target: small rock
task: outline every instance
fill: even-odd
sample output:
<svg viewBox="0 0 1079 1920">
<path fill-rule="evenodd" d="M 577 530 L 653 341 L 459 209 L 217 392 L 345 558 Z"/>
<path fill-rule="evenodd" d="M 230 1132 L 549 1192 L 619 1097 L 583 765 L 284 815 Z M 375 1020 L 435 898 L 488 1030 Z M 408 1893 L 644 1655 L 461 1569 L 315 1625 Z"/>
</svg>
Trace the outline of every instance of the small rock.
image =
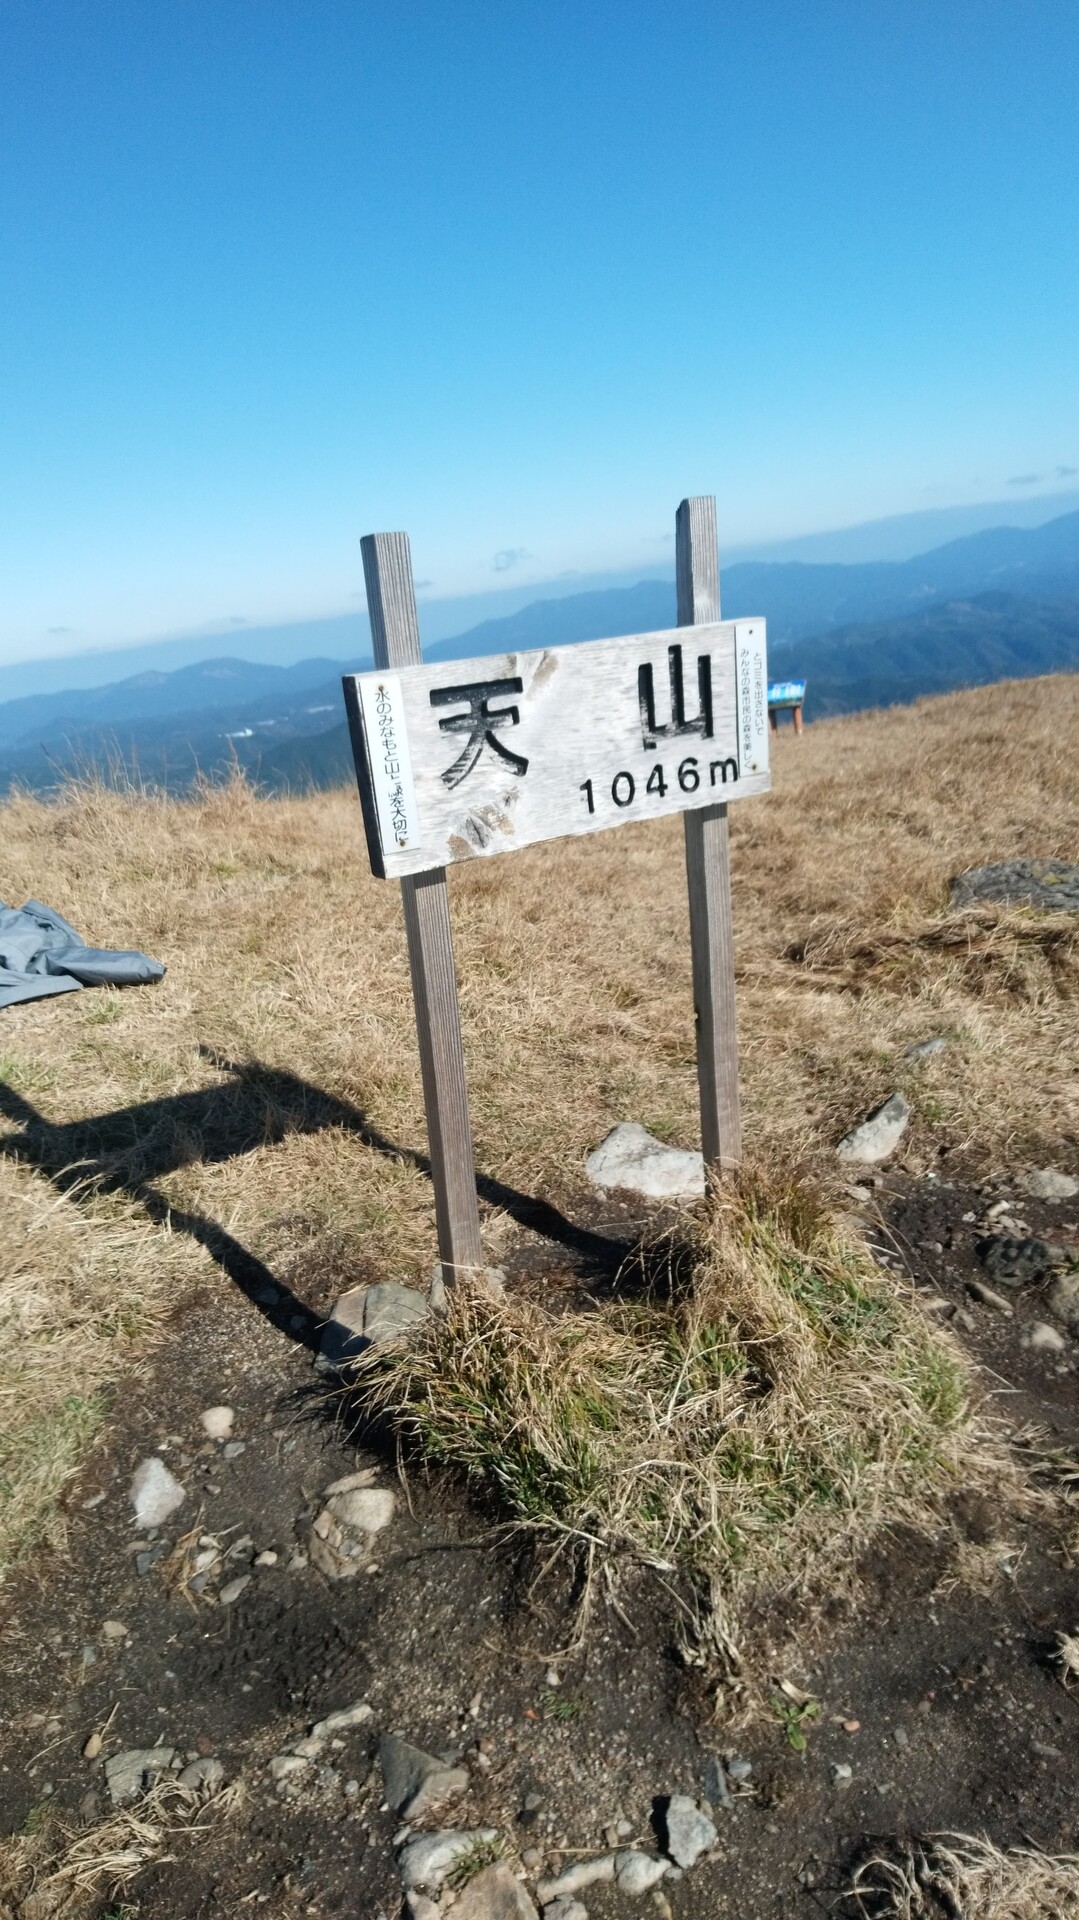
<svg viewBox="0 0 1079 1920">
<path fill-rule="evenodd" d="M 97 1509 L 107 1499 L 107 1492 L 103 1490 L 81 1502 L 81 1506 L 84 1511 L 92 1511 Z"/>
<path fill-rule="evenodd" d="M 831 1767 L 832 1781 L 837 1786 L 842 1786 L 849 1783 L 853 1776 L 853 1769 L 849 1763 L 833 1762 Z"/>
<path fill-rule="evenodd" d="M 1023 1176 L 1019 1183 L 1027 1193 L 1034 1197 L 1048 1201 L 1058 1201 L 1072 1198 L 1079 1194 L 1079 1179 L 1049 1168 L 1032 1171 Z"/>
<path fill-rule="evenodd" d="M 271 1549 L 265 1549 L 256 1555 L 254 1563 L 255 1567 L 272 1567 L 278 1564 L 279 1556 L 277 1552 Z"/>
<path fill-rule="evenodd" d="M 740 1783 L 747 1781 L 751 1777 L 753 1770 L 752 1762 L 736 1754 L 726 1761 L 726 1771 L 729 1778 L 734 1781 Z"/>
<path fill-rule="evenodd" d="M 313 1726 L 311 1730 L 313 1737 L 323 1740 L 331 1739 L 334 1735 L 368 1722 L 373 1718 L 373 1709 L 367 1702 L 358 1702 L 349 1707 L 332 1712 Z"/>
<path fill-rule="evenodd" d="M 82 1757 L 88 1761 L 93 1761 L 100 1757 L 103 1741 L 101 1733 L 95 1729 L 87 1739 L 82 1749 Z"/>
<path fill-rule="evenodd" d="M 562 1896 L 572 1895 L 592 1885 L 613 1882 L 615 1870 L 614 1855 L 607 1854 L 598 1858 L 582 1861 L 566 1869 L 555 1878 L 541 1881 L 536 1889 L 541 1906 L 545 1907 Z"/>
<path fill-rule="evenodd" d="M 909 1061 L 916 1061 L 933 1055 L 945 1049 L 948 1043 L 944 1037 L 937 1035 L 905 1047 L 902 1058 Z"/>
<path fill-rule="evenodd" d="M 251 1583 L 252 1577 L 251 1573 L 244 1573 L 234 1578 L 221 1588 L 218 1595 L 219 1603 L 224 1606 L 229 1606 L 235 1603 Z"/>
<path fill-rule="evenodd" d="M 216 1791 L 224 1784 L 225 1770 L 222 1762 L 214 1756 L 200 1757 L 184 1767 L 178 1777 L 180 1786 L 210 1792 Z"/>
<path fill-rule="evenodd" d="M 134 1473 L 130 1486 L 130 1496 L 135 1512 L 135 1524 L 141 1530 L 147 1530 L 160 1526 L 187 1498 L 185 1488 L 169 1471 L 157 1455 L 152 1455 L 140 1462 Z"/>
<path fill-rule="evenodd" d="M 160 1775 L 171 1770 L 176 1751 L 170 1747 L 156 1747 L 152 1749 L 125 1750 L 105 1762 L 106 1784 L 113 1807 L 124 1805 L 136 1799 L 151 1786 Z"/>
<path fill-rule="evenodd" d="M 978 1253 L 986 1272 L 994 1284 L 1017 1288 L 1038 1281 L 1052 1264 L 1052 1251 L 1047 1244 L 1036 1238 L 1017 1239 L 1009 1235 L 989 1238 L 979 1245 Z"/>
<path fill-rule="evenodd" d="M 426 1316 L 429 1307 L 423 1295 L 396 1282 L 384 1282 L 371 1287 L 354 1288 L 339 1298 L 323 1330 L 319 1355 L 324 1365 L 337 1369 L 346 1366 L 370 1345 L 399 1338 Z"/>
<path fill-rule="evenodd" d="M 368 1488 L 351 1490 L 333 1495 L 327 1503 L 328 1509 L 338 1523 L 352 1532 L 372 1535 L 380 1531 L 393 1521 L 397 1497 L 388 1489 Z"/>
<path fill-rule="evenodd" d="M 274 1781 L 279 1784 L 305 1771 L 310 1763 L 309 1759 L 293 1754 L 282 1754 L 270 1759 L 269 1770 Z"/>
<path fill-rule="evenodd" d="M 555 1899 L 543 1907 L 543 1920 L 589 1920 L 587 1908 L 574 1898 L 562 1896 Z"/>
<path fill-rule="evenodd" d="M 1036 1321 L 1025 1326 L 1020 1333 L 1020 1345 L 1029 1350 L 1047 1350 L 1053 1352 L 1065 1351 L 1067 1344 L 1065 1337 L 1055 1328 L 1044 1322 Z"/>
<path fill-rule="evenodd" d="M 152 1569 L 170 1551 L 166 1542 L 158 1542 L 154 1546 L 140 1550 L 134 1557 L 136 1573 L 139 1578 L 146 1577 Z"/>
<path fill-rule="evenodd" d="M 1066 1325 L 1073 1334 L 1079 1335 L 1079 1274 L 1069 1274 L 1055 1280 L 1048 1293 L 1047 1303 L 1051 1312 Z"/>
<path fill-rule="evenodd" d="M 498 1837 L 493 1827 L 469 1831 L 442 1831 L 420 1835 L 406 1844 L 399 1856 L 397 1864 L 399 1876 L 406 1891 L 416 1887 L 439 1888 L 457 1861 L 471 1852 L 477 1845 L 490 1843 Z"/>
<path fill-rule="evenodd" d="M 620 1891 L 631 1896 L 636 1896 L 649 1890 L 659 1882 L 668 1871 L 668 1862 L 654 1857 L 635 1849 L 628 1849 L 615 1854 L 615 1881 Z"/>
<path fill-rule="evenodd" d="M 708 1756 L 703 1769 L 703 1784 L 705 1796 L 713 1808 L 725 1808 L 730 1806 L 731 1800 L 724 1763 L 719 1756 L 714 1754 Z"/>
<path fill-rule="evenodd" d="M 406 1920 L 441 1920 L 441 1909 L 436 1903 L 420 1892 L 413 1890 L 406 1895 L 405 1908 Z"/>
<path fill-rule="evenodd" d="M 904 1095 L 896 1091 L 841 1140 L 837 1148 L 838 1158 L 850 1163 L 875 1164 L 884 1160 L 896 1149 L 908 1125 L 911 1109 Z"/>
<path fill-rule="evenodd" d="M 452 1910 L 459 1920 L 538 1920 L 536 1907 L 505 1861 L 498 1861 L 484 1868 L 469 1880 L 455 1902 Z"/>
<path fill-rule="evenodd" d="M 593 1186 L 601 1190 L 624 1189 L 652 1198 L 691 1199 L 703 1196 L 705 1189 L 703 1154 L 669 1146 L 659 1140 L 637 1122 L 623 1122 L 616 1126 L 586 1159 L 585 1170 Z"/>
<path fill-rule="evenodd" d="M 222 1447 L 222 1454 L 225 1460 L 234 1460 L 241 1456 L 246 1450 L 246 1442 L 239 1440 L 230 1440 Z"/>
<path fill-rule="evenodd" d="M 323 1498 L 327 1499 L 332 1496 L 371 1486 L 376 1481 L 379 1468 L 372 1466 L 338 1478 L 325 1489 Z"/>
<path fill-rule="evenodd" d="M 123 1640 L 127 1637 L 129 1630 L 127 1624 L 114 1619 L 107 1619 L 103 1624 L 101 1630 L 102 1637 L 112 1644 Z"/>
<path fill-rule="evenodd" d="M 231 1438 L 235 1418 L 234 1409 L 227 1405 L 220 1405 L 205 1410 L 200 1416 L 200 1423 L 205 1434 L 211 1439 L 217 1441 L 225 1441 Z"/>
<path fill-rule="evenodd" d="M 671 1795 L 666 1812 L 667 1850 L 677 1865 L 686 1869 L 691 1868 L 699 1857 L 716 1841 L 717 1833 L 714 1823 L 700 1812 L 695 1802 L 686 1795 Z"/>
<path fill-rule="evenodd" d="M 543 1864 L 544 1856 L 540 1848 L 534 1847 L 527 1847 L 521 1853 L 522 1864 L 528 1872 L 534 1874 L 538 1872 Z"/>
<path fill-rule="evenodd" d="M 393 1734 L 385 1734 L 379 1742 L 379 1757 L 383 1775 L 386 1801 L 395 1812 L 412 1821 L 437 1809 L 467 1790 L 470 1778 L 466 1769 L 446 1765 L 438 1758 L 426 1753 Z"/>
</svg>

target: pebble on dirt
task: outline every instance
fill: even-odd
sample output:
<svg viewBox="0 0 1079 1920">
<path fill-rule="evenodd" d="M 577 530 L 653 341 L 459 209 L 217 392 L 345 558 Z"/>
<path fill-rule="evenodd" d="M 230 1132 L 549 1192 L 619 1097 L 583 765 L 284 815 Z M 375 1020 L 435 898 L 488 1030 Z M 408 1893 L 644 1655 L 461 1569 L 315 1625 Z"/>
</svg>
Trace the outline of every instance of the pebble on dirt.
<svg viewBox="0 0 1079 1920">
<path fill-rule="evenodd" d="M 154 1455 L 143 1459 L 136 1468 L 130 1486 L 130 1496 L 135 1512 L 135 1525 L 141 1530 L 147 1530 L 160 1526 L 187 1498 L 185 1488 L 170 1472 L 158 1456 Z"/>
<path fill-rule="evenodd" d="M 634 1849 L 627 1849 L 616 1854 L 614 1860 L 616 1884 L 621 1892 L 631 1896 L 636 1896 L 651 1889 L 664 1877 L 668 1870 L 668 1862 Z"/>
<path fill-rule="evenodd" d="M 505 1861 L 499 1861 L 484 1868 L 469 1880 L 455 1902 L 452 1910 L 459 1920 L 538 1920 L 536 1907 Z"/>
<path fill-rule="evenodd" d="M 488 1845 L 498 1838 L 495 1828 L 485 1828 L 476 1830 L 442 1831 L 420 1835 L 406 1843 L 398 1858 L 398 1871 L 403 1887 L 408 1890 L 414 1887 L 438 1889 L 457 1861 L 471 1852 L 479 1845 Z"/>
<path fill-rule="evenodd" d="M 714 1844 L 718 1834 L 714 1823 L 701 1812 L 697 1805 L 689 1796 L 677 1794 L 671 1796 L 666 1811 L 667 1851 L 678 1866 L 687 1869 L 693 1866 L 702 1853 Z"/>
<path fill-rule="evenodd" d="M 235 1419 L 234 1409 L 227 1405 L 220 1405 L 205 1410 L 200 1417 L 200 1423 L 205 1434 L 211 1439 L 217 1441 L 226 1441 L 231 1438 Z"/>
<path fill-rule="evenodd" d="M 555 1878 L 538 1883 L 537 1894 L 542 1907 L 562 1896 L 573 1895 L 590 1886 L 614 1881 L 615 1861 L 613 1854 L 607 1854 L 597 1858 L 580 1862 L 567 1868 Z"/>
<path fill-rule="evenodd" d="M 215 1792 L 223 1785 L 225 1778 L 225 1770 L 222 1762 L 217 1757 L 209 1756 L 197 1759 L 183 1768 L 178 1777 L 178 1785 L 189 1789 L 202 1790 L 208 1793 Z"/>
<path fill-rule="evenodd" d="M 1027 1349 L 1037 1351 L 1061 1352 L 1067 1348 L 1066 1339 L 1057 1329 L 1044 1322 L 1037 1321 L 1026 1324 L 1020 1335 L 1020 1345 Z"/>
<path fill-rule="evenodd" d="M 1079 1179 L 1051 1168 L 1033 1170 L 1022 1177 L 1019 1183 L 1025 1191 L 1032 1196 L 1047 1201 L 1059 1201 L 1073 1198 L 1079 1195 Z"/>
<path fill-rule="evenodd" d="M 434 1811 L 468 1790 L 469 1774 L 465 1768 L 447 1766 L 440 1760 L 391 1733 L 382 1736 L 379 1746 L 379 1758 L 383 1776 L 386 1800 L 392 1811 L 411 1821 Z"/>
<path fill-rule="evenodd" d="M 171 1770 L 175 1757 L 175 1750 L 170 1747 L 157 1747 L 150 1749 L 126 1750 L 111 1757 L 105 1764 L 106 1783 L 113 1806 L 122 1806 L 136 1799 L 153 1784 L 160 1775 Z"/>
<path fill-rule="evenodd" d="M 224 1606 L 230 1606 L 238 1600 L 251 1583 L 252 1577 L 251 1573 L 244 1573 L 234 1578 L 221 1588 L 218 1595 L 219 1603 Z"/>
<path fill-rule="evenodd" d="M 897 1090 L 839 1142 L 836 1152 L 841 1161 L 858 1164 L 876 1164 L 887 1158 L 897 1147 L 908 1125 L 911 1109 L 904 1095 Z"/>
<path fill-rule="evenodd" d="M 545 1906 L 543 1912 L 543 1920 L 589 1920 L 588 1912 L 582 1903 L 571 1897 L 559 1897 Z"/>
</svg>

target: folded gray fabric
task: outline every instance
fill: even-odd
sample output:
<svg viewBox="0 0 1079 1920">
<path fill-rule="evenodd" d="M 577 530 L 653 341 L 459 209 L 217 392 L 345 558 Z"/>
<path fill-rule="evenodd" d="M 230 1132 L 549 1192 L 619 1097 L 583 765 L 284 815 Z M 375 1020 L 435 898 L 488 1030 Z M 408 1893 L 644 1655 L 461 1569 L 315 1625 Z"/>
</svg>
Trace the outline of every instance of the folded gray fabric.
<svg viewBox="0 0 1079 1920">
<path fill-rule="evenodd" d="M 62 916 L 36 900 L 28 900 L 22 910 L 10 909 L 0 900 L 0 1007 L 77 989 L 84 986 L 145 984 L 163 978 L 166 968 L 141 952 L 90 949 L 79 934 Z"/>
</svg>

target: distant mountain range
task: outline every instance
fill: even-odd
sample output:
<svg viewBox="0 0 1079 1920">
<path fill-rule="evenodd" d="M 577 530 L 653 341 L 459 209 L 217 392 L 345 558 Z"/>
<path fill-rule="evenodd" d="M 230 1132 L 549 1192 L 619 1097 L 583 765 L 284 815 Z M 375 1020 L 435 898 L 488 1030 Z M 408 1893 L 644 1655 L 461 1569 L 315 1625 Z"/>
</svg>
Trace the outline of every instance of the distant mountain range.
<svg viewBox="0 0 1079 1920">
<path fill-rule="evenodd" d="M 723 616 L 766 615 L 771 674 L 808 679 L 807 718 L 900 701 L 955 687 L 1079 666 L 1079 511 L 1034 528 L 1002 527 L 970 535 L 913 559 L 850 565 L 744 561 L 723 569 Z M 269 785 L 327 784 L 351 775 L 351 759 L 342 714 L 340 675 L 371 663 L 358 657 L 336 661 L 318 657 L 282 668 L 230 659 L 205 661 L 170 672 L 143 672 L 109 686 L 30 696 L 0 704 L 0 781 L 47 787 L 64 768 L 117 762 L 176 788 L 188 783 L 197 769 L 212 773 L 234 758 Z M 468 658 L 661 628 L 675 624 L 674 583 L 652 580 L 540 601 L 428 647 L 427 659 Z"/>
</svg>

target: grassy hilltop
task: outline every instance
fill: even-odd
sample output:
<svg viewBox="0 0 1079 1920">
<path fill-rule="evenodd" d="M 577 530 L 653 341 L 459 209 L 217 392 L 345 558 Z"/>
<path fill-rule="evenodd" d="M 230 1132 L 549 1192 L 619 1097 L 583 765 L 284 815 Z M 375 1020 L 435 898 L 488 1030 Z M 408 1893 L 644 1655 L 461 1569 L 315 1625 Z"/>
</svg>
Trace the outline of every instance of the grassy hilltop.
<svg viewBox="0 0 1079 1920">
<path fill-rule="evenodd" d="M 0 1371 L 0 1555 L 18 1555 L 39 1533 L 125 1369 L 151 1352 L 165 1315 L 194 1287 L 284 1284 L 324 1313 L 339 1287 L 369 1275 L 422 1279 L 435 1255 L 422 1103 L 398 891 L 369 877 L 354 792 L 265 800 L 238 782 L 186 802 L 74 786 L 54 805 L 16 796 L 1 809 L 6 898 L 43 897 L 96 944 L 142 946 L 169 964 L 157 990 L 62 997 L 5 1013 L 0 1031 L 2 1338 Z M 1071 916 L 949 908 L 949 878 L 969 865 L 1026 854 L 1073 857 L 1079 833 L 1073 743 L 1079 735 L 1079 678 L 1060 677 L 1002 685 L 828 723 L 776 743 L 773 795 L 731 809 L 744 1121 L 750 1152 L 824 1161 L 848 1123 L 901 1082 L 916 1108 L 903 1159 L 915 1169 L 974 1157 L 984 1166 L 1039 1158 L 1079 1126 L 1070 1061 L 1079 947 Z M 573 1208 L 585 1154 L 617 1119 L 636 1118 L 668 1140 L 692 1145 L 698 1122 L 681 824 L 674 819 L 454 870 L 450 892 L 489 1258 L 503 1261 L 536 1198 Z M 947 1052 L 904 1066 L 903 1048 L 936 1032 L 949 1037 Z"/>
</svg>

